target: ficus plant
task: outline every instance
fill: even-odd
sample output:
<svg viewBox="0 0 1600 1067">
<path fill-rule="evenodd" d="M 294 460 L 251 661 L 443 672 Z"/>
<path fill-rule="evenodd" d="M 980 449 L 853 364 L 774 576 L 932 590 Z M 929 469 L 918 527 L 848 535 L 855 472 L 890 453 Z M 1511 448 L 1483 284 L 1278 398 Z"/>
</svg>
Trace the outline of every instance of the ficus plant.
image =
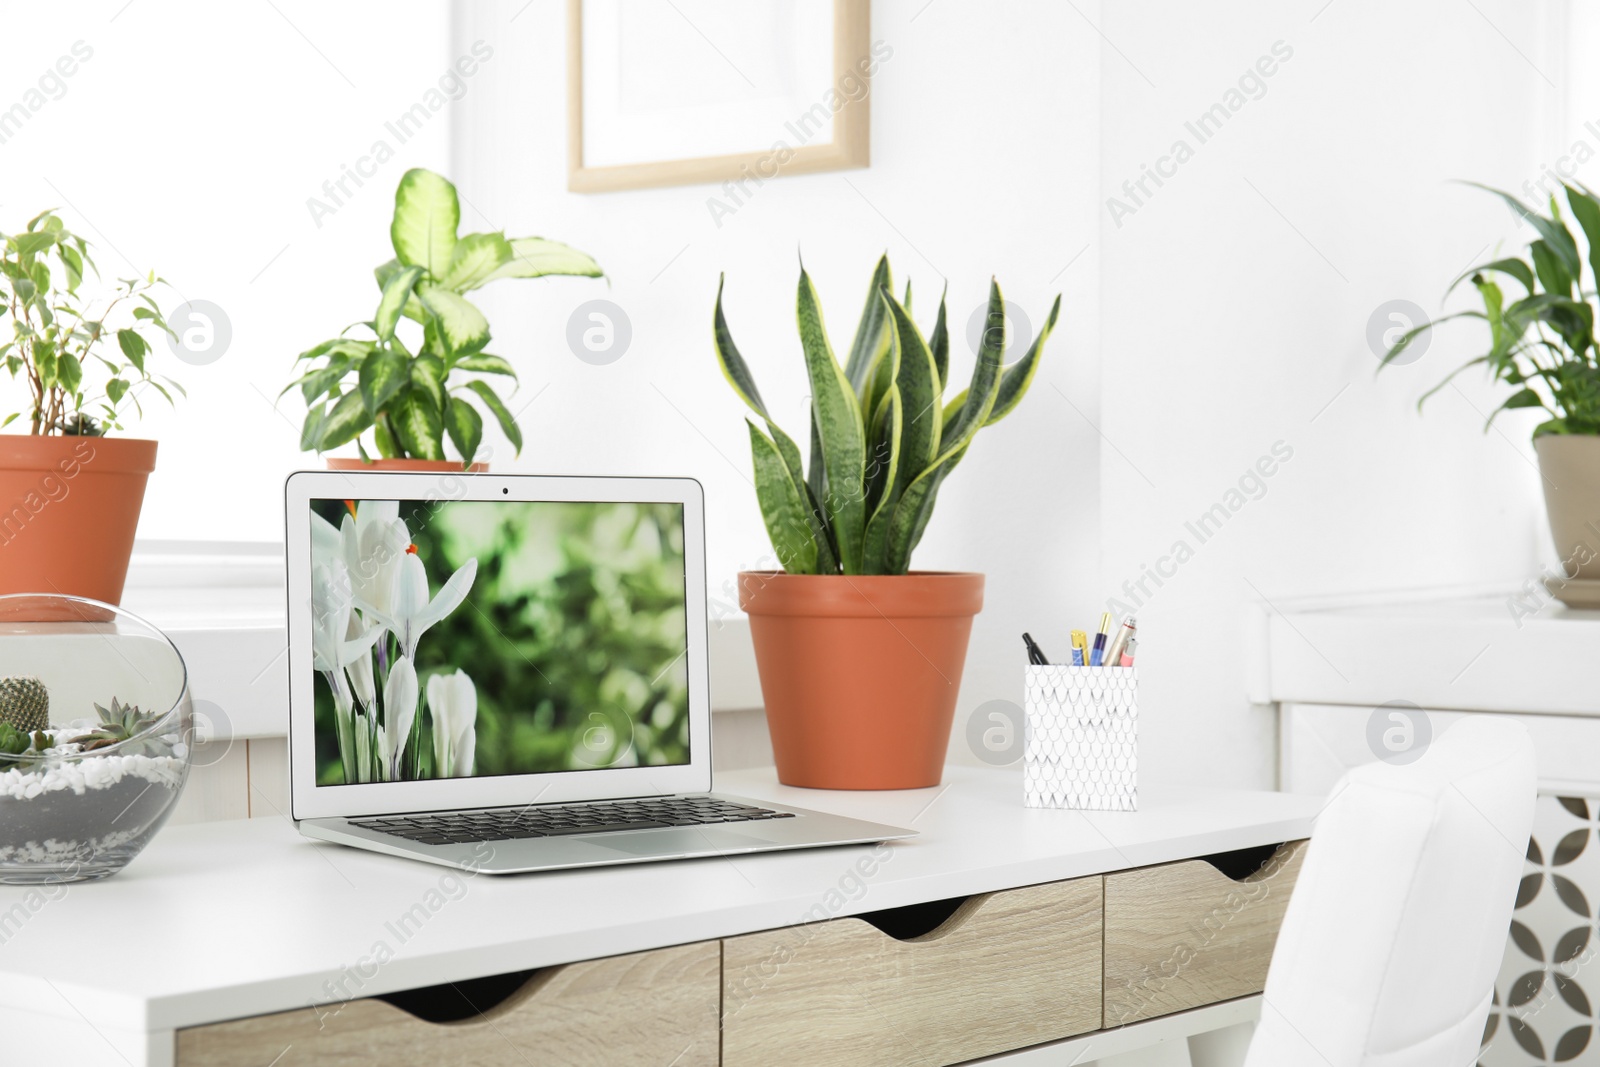
<svg viewBox="0 0 1600 1067">
<path fill-rule="evenodd" d="M 1585 255 L 1564 220 L 1556 197 L 1549 198 L 1549 216 L 1539 215 L 1510 194 L 1484 186 L 1477 186 L 1499 197 L 1539 235 L 1528 247 L 1527 257 L 1500 258 L 1471 268 L 1453 281 L 1445 296 L 1469 278 L 1477 290 L 1483 307 L 1451 313 L 1407 331 L 1384 354 L 1382 366 L 1390 364 L 1423 333 L 1451 319 L 1470 318 L 1485 321 L 1489 332 L 1489 351 L 1463 364 L 1418 400 L 1419 405 L 1469 367 L 1485 365 L 1492 380 L 1504 383 L 1513 390 L 1490 415 L 1485 430 L 1500 412 L 1510 409 L 1541 408 L 1549 417 L 1535 426 L 1533 437 L 1549 434 L 1600 435 L 1600 349 L 1594 333 L 1596 289 L 1600 284 L 1600 201 L 1587 189 L 1564 186 L 1567 203 L 1584 237 Z M 1513 280 L 1522 292 L 1509 302 L 1496 276 Z"/>
<path fill-rule="evenodd" d="M 809 470 L 803 469 L 799 446 L 772 419 L 724 319 L 720 281 L 714 313 L 714 347 L 725 378 L 765 425 L 765 432 L 748 418 L 757 497 L 773 547 L 786 572 L 793 574 L 904 574 L 929 521 L 941 485 L 966 454 L 978 431 L 1012 413 L 1030 386 L 1060 310 L 1059 295 L 1026 355 L 1007 364 L 1004 307 L 999 285 L 991 280 L 985 329 L 968 387 L 944 402 L 949 375 L 949 334 L 943 295 L 931 335 L 925 337 L 911 317 L 909 284 L 903 304 L 894 297 L 888 257 L 878 261 L 847 358 L 842 367 L 830 346 L 815 288 L 802 266 L 797 297 L 798 327 L 812 395 Z"/>
<path fill-rule="evenodd" d="M 99 278 L 86 240 L 70 231 L 52 209 L 31 218 L 22 233 L 0 235 L 0 317 L 10 317 L 11 336 L 0 345 L 0 357 L 12 379 L 24 379 L 30 397 L 25 409 L 6 414 L 0 427 L 26 416 L 31 435 L 97 435 L 122 428 L 127 405 L 142 415 L 139 393 L 151 388 L 172 403 L 174 391 L 184 394 L 181 384 L 147 370 L 151 334 L 173 335 L 152 292 L 167 284 L 152 271 L 141 278 L 120 279 L 110 292 L 91 297 L 80 293 L 86 271 Z"/>
<path fill-rule="evenodd" d="M 460 210 L 456 187 L 441 174 L 414 168 L 401 177 L 390 232 L 395 257 L 374 270 L 381 294 L 373 317 L 300 354 L 296 361 L 310 366 L 283 390 L 299 389 L 308 409 L 301 433 L 301 448 L 323 452 L 355 441 L 362 457 L 445 459 L 444 441 L 447 436 L 465 463 L 471 463 L 482 439 L 484 421 L 475 404 L 491 414 L 519 453 L 523 437 L 513 414 L 484 374 L 517 380 L 510 362 L 486 351 L 492 337 L 486 316 L 463 295 L 501 279 L 527 279 L 555 275 L 601 277 L 604 272 L 590 256 L 561 243 L 539 237 L 506 238 L 503 232 L 458 234 Z M 401 334 L 407 319 L 415 325 Z"/>
</svg>

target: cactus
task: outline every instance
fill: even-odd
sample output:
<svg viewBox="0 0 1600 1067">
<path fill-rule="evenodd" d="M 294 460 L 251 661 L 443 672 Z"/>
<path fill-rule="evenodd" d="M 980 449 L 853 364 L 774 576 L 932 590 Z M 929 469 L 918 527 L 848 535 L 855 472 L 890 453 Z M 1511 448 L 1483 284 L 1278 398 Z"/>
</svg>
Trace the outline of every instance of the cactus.
<svg viewBox="0 0 1600 1067">
<path fill-rule="evenodd" d="M 17 676 L 0 679 L 0 723 L 7 723 L 26 734 L 49 726 L 49 701 L 48 690 L 38 678 Z"/>
<path fill-rule="evenodd" d="M 101 721 L 96 728 L 72 739 L 86 752 L 119 744 L 148 730 L 161 717 L 156 714 L 146 714 L 133 704 L 121 704 L 113 697 L 110 709 L 94 704 Z"/>
</svg>

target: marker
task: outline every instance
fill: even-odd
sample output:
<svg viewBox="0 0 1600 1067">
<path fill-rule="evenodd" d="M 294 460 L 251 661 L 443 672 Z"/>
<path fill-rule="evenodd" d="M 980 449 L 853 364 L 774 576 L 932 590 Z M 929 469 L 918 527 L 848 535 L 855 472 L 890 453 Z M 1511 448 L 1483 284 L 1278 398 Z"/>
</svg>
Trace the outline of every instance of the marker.
<svg viewBox="0 0 1600 1067">
<path fill-rule="evenodd" d="M 1072 658 L 1073 665 L 1080 666 L 1086 666 L 1089 653 L 1087 634 L 1080 630 L 1072 630 L 1071 634 Z"/>
<path fill-rule="evenodd" d="M 1122 654 L 1120 662 L 1120 666 L 1125 667 L 1132 667 L 1134 662 L 1134 654 L 1136 649 L 1137 641 L 1137 637 L 1130 637 L 1127 642 Z"/>
<path fill-rule="evenodd" d="M 1135 617 L 1130 616 L 1119 629 L 1105 657 L 1105 661 L 1108 665 L 1119 666 L 1125 645 L 1135 634 L 1137 625 Z"/>
<path fill-rule="evenodd" d="M 1102 614 L 1102 619 L 1099 629 L 1096 634 L 1093 647 L 1089 661 L 1089 666 L 1099 666 L 1103 664 L 1107 641 L 1112 617 L 1110 611 Z"/>
<path fill-rule="evenodd" d="M 1049 661 L 1029 633 L 1024 632 L 1022 636 L 1031 665 L 1049 665 Z"/>
</svg>

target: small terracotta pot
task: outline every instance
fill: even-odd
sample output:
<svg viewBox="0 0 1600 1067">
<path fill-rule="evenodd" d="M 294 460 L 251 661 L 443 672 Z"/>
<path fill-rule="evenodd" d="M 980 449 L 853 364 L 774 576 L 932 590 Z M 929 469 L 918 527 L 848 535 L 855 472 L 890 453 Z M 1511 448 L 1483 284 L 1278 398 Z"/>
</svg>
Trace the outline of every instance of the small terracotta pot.
<svg viewBox="0 0 1600 1067">
<path fill-rule="evenodd" d="M 1548 520 L 1562 570 L 1567 578 L 1588 582 L 1600 580 L 1600 435 L 1544 434 L 1535 439 Z M 1561 590 L 1555 594 L 1563 599 Z"/>
<path fill-rule="evenodd" d="M 384 471 L 426 473 L 486 473 L 489 468 L 487 463 L 474 463 L 464 468 L 461 462 L 448 460 L 431 460 L 408 458 L 381 458 L 368 461 L 359 458 L 337 457 L 327 457 L 326 462 L 329 470 Z"/>
<path fill-rule="evenodd" d="M 940 784 L 973 618 L 982 608 L 984 575 L 972 573 L 917 572 L 896 576 L 791 575 L 779 572 L 744 572 L 739 575 L 740 605 L 749 617 L 779 780 L 786 785 L 830 789 L 909 789 Z"/>
<path fill-rule="evenodd" d="M 148 477 L 155 466 L 157 442 L 151 440 L 66 436 L 0 435 L 0 593 L 52 593 L 86 598 L 119 605 Z"/>
</svg>

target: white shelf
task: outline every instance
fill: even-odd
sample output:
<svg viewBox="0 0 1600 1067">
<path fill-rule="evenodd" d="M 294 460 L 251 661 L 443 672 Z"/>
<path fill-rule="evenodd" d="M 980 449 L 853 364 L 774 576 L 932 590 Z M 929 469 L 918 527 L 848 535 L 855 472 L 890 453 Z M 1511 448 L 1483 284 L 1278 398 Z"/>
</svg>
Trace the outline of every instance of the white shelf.
<svg viewBox="0 0 1600 1067">
<path fill-rule="evenodd" d="M 1258 703 L 1309 703 L 1375 706 L 1391 700 L 1408 700 L 1424 708 L 1587 716 L 1600 716 L 1600 611 L 1570 610 L 1540 594 L 1543 606 L 1533 615 L 1515 609 L 1518 603 L 1528 604 L 1525 591 L 1506 590 L 1309 605 L 1284 603 L 1262 609 L 1252 643 L 1251 701 Z"/>
</svg>

